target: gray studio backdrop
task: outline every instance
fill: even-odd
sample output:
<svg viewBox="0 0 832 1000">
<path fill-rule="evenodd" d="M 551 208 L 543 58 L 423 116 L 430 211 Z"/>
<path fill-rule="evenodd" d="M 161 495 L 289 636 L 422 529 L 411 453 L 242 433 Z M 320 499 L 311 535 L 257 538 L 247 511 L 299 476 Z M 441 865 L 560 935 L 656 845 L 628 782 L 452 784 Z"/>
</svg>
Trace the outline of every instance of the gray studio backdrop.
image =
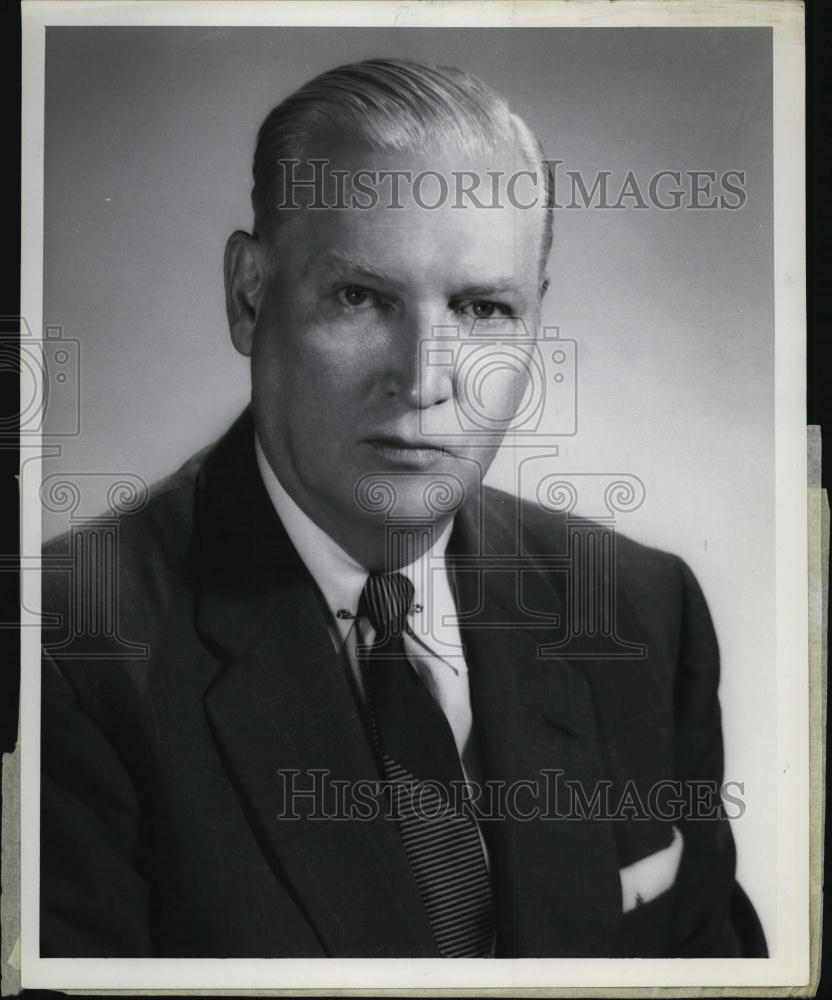
<svg viewBox="0 0 832 1000">
<path fill-rule="evenodd" d="M 776 751 L 774 650 L 773 377 L 771 37 L 768 29 L 654 29 L 48 28 L 46 44 L 44 322 L 80 344 L 80 434 L 63 438 L 60 454 L 46 463 L 46 473 L 131 473 L 153 482 L 221 433 L 247 400 L 247 366 L 230 345 L 225 319 L 221 269 L 224 240 L 235 227 L 250 228 L 250 164 L 258 125 L 273 105 L 312 75 L 341 63 L 375 56 L 400 56 L 465 67 L 502 92 L 542 138 L 547 156 L 591 182 L 599 171 L 608 171 L 613 200 L 630 170 L 645 194 L 650 178 L 661 170 L 744 171 L 745 203 L 737 210 L 632 208 L 558 209 L 544 320 L 578 343 L 578 431 L 545 460 L 554 471 L 630 473 L 647 487 L 643 505 L 618 519 L 620 530 L 684 556 L 698 576 L 712 608 L 723 657 L 722 697 L 726 739 L 726 778 L 743 783 L 746 813 L 734 823 L 740 874 L 773 941 L 776 864 L 773 788 Z M 515 456 L 506 453 L 494 465 L 491 482 L 513 489 Z M 56 393 L 48 420 L 60 425 L 73 401 Z M 45 537 L 67 528 L 66 516 L 45 512 Z"/>
</svg>

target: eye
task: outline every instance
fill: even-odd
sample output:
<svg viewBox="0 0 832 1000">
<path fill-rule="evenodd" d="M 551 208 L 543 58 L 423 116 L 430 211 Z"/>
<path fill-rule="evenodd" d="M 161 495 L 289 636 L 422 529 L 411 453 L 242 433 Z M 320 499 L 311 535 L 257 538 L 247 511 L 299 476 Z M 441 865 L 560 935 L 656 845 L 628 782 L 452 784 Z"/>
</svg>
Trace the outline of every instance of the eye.
<svg viewBox="0 0 832 1000">
<path fill-rule="evenodd" d="M 476 319 L 489 319 L 509 317 L 512 315 L 512 310 L 506 305 L 485 300 L 478 300 L 466 304 L 461 311 L 467 315 L 471 316 Z"/>
<path fill-rule="evenodd" d="M 375 300 L 374 293 L 369 289 L 363 286 L 357 285 L 349 285 L 337 291 L 336 295 L 338 300 L 341 304 L 355 309 L 366 308 L 373 305 Z"/>
</svg>

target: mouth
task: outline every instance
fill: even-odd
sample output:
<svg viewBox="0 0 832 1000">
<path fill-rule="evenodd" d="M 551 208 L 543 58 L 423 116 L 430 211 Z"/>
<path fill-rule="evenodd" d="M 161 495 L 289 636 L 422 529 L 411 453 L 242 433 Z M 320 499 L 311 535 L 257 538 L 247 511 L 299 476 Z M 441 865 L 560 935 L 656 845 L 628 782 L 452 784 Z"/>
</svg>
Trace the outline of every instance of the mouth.
<svg viewBox="0 0 832 1000">
<path fill-rule="evenodd" d="M 447 458 L 453 457 L 451 452 L 442 445 L 435 442 L 411 441 L 396 437 L 384 437 L 380 438 L 367 439 L 367 444 L 381 457 L 387 461 L 399 465 L 405 465 L 415 467 L 421 467 L 433 465 Z"/>
</svg>

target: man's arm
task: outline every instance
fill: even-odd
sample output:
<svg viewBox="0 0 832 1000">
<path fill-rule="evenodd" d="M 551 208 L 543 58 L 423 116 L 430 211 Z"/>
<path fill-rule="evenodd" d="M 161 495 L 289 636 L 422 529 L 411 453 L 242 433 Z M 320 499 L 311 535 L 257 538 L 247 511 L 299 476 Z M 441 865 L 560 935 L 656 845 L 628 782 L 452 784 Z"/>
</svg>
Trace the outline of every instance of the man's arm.
<svg viewBox="0 0 832 1000">
<path fill-rule="evenodd" d="M 673 955 L 679 957 L 766 957 L 765 939 L 752 907 L 735 880 L 735 847 L 729 823 L 720 806 L 716 818 L 694 818 L 694 807 L 679 824 L 685 844 L 676 886 L 676 903 L 673 921 Z M 696 787 L 721 789 L 723 780 L 723 746 L 720 708 L 718 699 L 719 653 L 711 617 L 701 590 L 692 572 L 682 560 L 678 560 L 682 581 L 683 606 L 675 700 L 676 725 L 674 747 L 676 774 L 689 791 Z M 708 804 L 704 797 L 700 812 L 707 814 Z M 718 792 L 712 802 L 720 803 Z"/>
<path fill-rule="evenodd" d="M 52 659 L 45 653 L 42 677 L 40 932 L 41 957 L 135 957 L 152 955 L 148 886 L 140 871 L 143 821 L 136 792 L 128 772 L 105 735 L 81 705 L 76 694 Z"/>
</svg>

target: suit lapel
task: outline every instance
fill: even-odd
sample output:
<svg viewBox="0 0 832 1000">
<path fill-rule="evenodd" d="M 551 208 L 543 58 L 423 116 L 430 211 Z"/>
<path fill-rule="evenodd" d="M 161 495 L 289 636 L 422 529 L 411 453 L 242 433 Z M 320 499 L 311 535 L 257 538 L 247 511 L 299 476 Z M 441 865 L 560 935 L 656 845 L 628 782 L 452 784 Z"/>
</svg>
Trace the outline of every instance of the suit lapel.
<svg viewBox="0 0 832 1000">
<path fill-rule="evenodd" d="M 194 556 L 200 581 L 196 617 L 202 640 L 224 667 L 206 693 L 205 708 L 230 772 L 266 854 L 316 932 L 324 953 L 358 957 L 435 956 L 439 955 L 395 824 L 379 815 L 368 820 L 326 821 L 309 816 L 312 800 L 291 796 L 292 786 L 309 788 L 316 779 L 321 809 L 333 809 L 335 785 L 379 777 L 344 667 L 334 652 L 317 589 L 274 512 L 255 464 L 252 417 L 246 413 L 207 459 L 198 479 Z M 554 626 L 530 626 L 517 598 L 516 571 L 485 571 L 482 560 L 519 552 L 516 507 L 505 498 L 506 511 L 466 509 L 460 512 L 448 556 L 462 616 L 462 635 L 471 672 L 472 711 L 484 778 L 516 797 L 511 806 L 524 811 L 536 804 L 546 816 L 532 820 L 515 817 L 483 822 L 498 899 L 500 956 L 577 956 L 604 953 L 620 919 L 621 902 L 614 834 L 609 823 L 552 818 L 563 805 L 552 796 L 556 772 L 581 785 L 587 795 L 607 776 L 590 686 L 582 670 L 562 659 L 539 659 L 538 646 L 558 639 Z M 544 596 L 536 605 L 557 610 L 560 602 L 548 574 L 531 569 L 524 573 L 523 598 L 534 589 Z M 550 768 L 549 797 L 532 802 L 519 782 L 546 782 L 542 770 Z M 315 769 L 327 771 L 327 781 L 309 775 Z"/>
<path fill-rule="evenodd" d="M 578 782 L 589 796 L 606 774 L 590 688 L 581 670 L 561 659 L 539 659 L 538 645 L 554 640 L 555 627 L 535 624 L 521 605 L 557 611 L 562 603 L 548 575 L 531 568 L 523 571 L 522 600 L 519 594 L 517 569 L 488 571 L 489 560 L 518 554 L 517 506 L 504 497 L 504 510 L 466 511 L 460 513 L 450 550 L 458 607 L 463 617 L 462 635 L 469 667 L 475 734 L 485 780 L 506 791 L 505 820 L 484 821 L 483 827 L 489 849 L 498 902 L 499 954 L 503 956 L 579 956 L 606 953 L 620 919 L 621 902 L 614 832 L 608 822 L 556 818 L 570 806 L 561 781 Z M 464 570 L 473 556 L 481 567 Z M 535 819 L 528 816 L 536 806 L 541 812 Z M 466 621 L 466 611 L 477 610 Z"/>
<path fill-rule="evenodd" d="M 207 460 L 198 483 L 196 556 L 201 580 L 196 622 L 206 644 L 227 666 L 205 694 L 205 709 L 266 855 L 314 928 L 326 953 L 344 956 L 434 956 L 439 955 L 395 825 L 379 811 L 368 818 L 329 820 L 319 818 L 345 809 L 337 797 L 360 781 L 371 781 L 379 777 L 345 669 L 334 650 L 316 587 L 274 512 L 256 467 L 251 416 L 247 412 Z M 315 797 L 298 795 L 296 791 L 315 787 Z M 364 813 L 375 808 L 365 797 Z"/>
</svg>

